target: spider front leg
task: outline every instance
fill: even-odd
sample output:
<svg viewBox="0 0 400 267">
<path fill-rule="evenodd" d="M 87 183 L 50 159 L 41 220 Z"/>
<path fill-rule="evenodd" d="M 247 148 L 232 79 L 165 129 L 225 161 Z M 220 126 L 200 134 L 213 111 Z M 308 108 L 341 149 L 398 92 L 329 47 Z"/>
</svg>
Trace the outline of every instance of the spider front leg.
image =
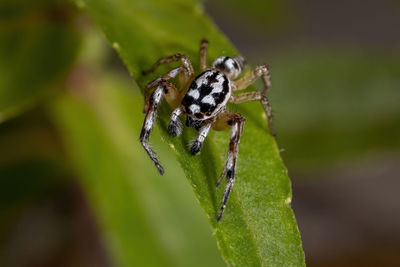
<svg viewBox="0 0 400 267">
<path fill-rule="evenodd" d="M 217 221 L 220 221 L 222 217 L 224 211 L 231 191 L 234 184 L 235 178 L 235 173 L 240 139 L 242 134 L 245 121 L 244 117 L 237 113 L 226 112 L 222 114 L 214 124 L 213 128 L 217 130 L 223 130 L 231 126 L 231 130 L 229 147 L 228 151 L 227 158 L 223 171 L 220 177 L 217 182 L 217 186 L 219 186 L 225 176 L 227 179 L 227 183 L 221 203 L 221 206 L 217 216 Z"/>
<path fill-rule="evenodd" d="M 272 136 L 277 136 L 273 127 L 273 116 L 271 107 L 268 100 L 267 95 L 271 85 L 270 74 L 269 70 L 268 65 L 260 65 L 253 71 L 249 73 L 242 78 L 234 82 L 235 84 L 234 90 L 241 90 L 245 89 L 259 78 L 262 77 L 265 86 L 263 92 L 253 92 L 240 94 L 236 95 L 232 95 L 230 102 L 237 103 L 241 103 L 258 100 L 260 101 L 264 109 L 267 119 L 269 130 Z"/>
<path fill-rule="evenodd" d="M 187 85 L 187 84 L 190 80 L 190 79 L 194 74 L 194 70 L 192 65 L 190 61 L 187 56 L 183 54 L 178 53 L 171 56 L 165 57 L 160 58 L 152 67 L 151 69 L 142 72 L 143 75 L 146 75 L 150 73 L 156 71 L 157 67 L 163 64 L 179 61 L 181 62 L 181 66 L 183 67 L 183 71 L 179 77 L 179 81 L 180 85 L 181 88 Z"/>
<path fill-rule="evenodd" d="M 158 107 L 161 102 L 164 95 L 166 96 L 168 102 L 173 101 L 174 97 L 178 95 L 177 89 L 169 81 L 161 80 L 152 94 L 149 100 L 145 118 L 140 136 L 140 141 L 142 145 L 151 159 L 154 163 L 158 170 L 161 175 L 164 173 L 164 169 L 158 160 L 156 154 L 152 149 L 148 142 L 149 137 L 155 122 L 157 110 Z"/>
<path fill-rule="evenodd" d="M 149 70 L 145 71 L 142 72 L 143 75 L 146 75 L 150 73 L 155 71 L 157 67 L 161 65 L 162 64 L 179 61 L 181 61 L 181 63 L 188 75 L 190 76 L 194 74 L 194 70 L 192 65 L 190 61 L 187 56 L 183 54 L 178 53 L 171 56 L 165 57 L 160 58 Z"/>
<path fill-rule="evenodd" d="M 184 112 L 182 105 L 174 110 L 171 116 L 170 122 L 168 127 L 168 131 L 169 133 L 172 137 L 176 137 L 180 135 L 182 131 L 182 126 L 180 121 L 179 118 Z"/>
<path fill-rule="evenodd" d="M 149 100 L 151 89 L 157 86 L 161 83 L 168 81 L 173 78 L 174 78 L 179 74 L 184 72 L 184 68 L 185 67 L 182 66 L 175 68 L 165 74 L 159 78 L 156 79 L 146 85 L 144 95 L 145 104 L 144 105 L 144 112 L 147 112 Z M 174 98 L 175 102 L 179 101 L 179 95 L 177 89 L 172 85 L 174 87 L 174 91 L 171 93 L 174 93 Z M 175 104 L 169 102 L 168 100 L 169 104 L 173 107 L 177 106 L 176 102 Z M 172 99 L 172 95 L 170 98 Z"/>
<path fill-rule="evenodd" d="M 205 139 L 207 136 L 211 128 L 211 123 L 207 123 L 199 129 L 199 134 L 198 136 L 191 145 L 190 152 L 193 155 L 195 155 L 199 153 L 201 149 Z"/>
</svg>

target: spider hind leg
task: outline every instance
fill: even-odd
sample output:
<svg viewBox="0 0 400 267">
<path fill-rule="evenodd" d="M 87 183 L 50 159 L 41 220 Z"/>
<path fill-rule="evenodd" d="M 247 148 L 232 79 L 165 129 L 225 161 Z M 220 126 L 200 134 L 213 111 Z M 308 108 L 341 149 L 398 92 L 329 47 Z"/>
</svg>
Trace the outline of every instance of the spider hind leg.
<svg viewBox="0 0 400 267">
<path fill-rule="evenodd" d="M 237 158 L 238 154 L 239 144 L 243 129 L 245 121 L 244 117 L 237 113 L 230 112 L 226 112 L 221 115 L 212 127 L 216 130 L 223 130 L 231 127 L 230 141 L 227 155 L 227 159 L 224 168 L 220 177 L 217 182 L 218 187 L 223 180 L 226 176 L 227 182 L 221 203 L 220 209 L 217 215 L 217 221 L 220 221 L 224 212 L 230 194 L 235 180 L 235 175 Z"/>
</svg>

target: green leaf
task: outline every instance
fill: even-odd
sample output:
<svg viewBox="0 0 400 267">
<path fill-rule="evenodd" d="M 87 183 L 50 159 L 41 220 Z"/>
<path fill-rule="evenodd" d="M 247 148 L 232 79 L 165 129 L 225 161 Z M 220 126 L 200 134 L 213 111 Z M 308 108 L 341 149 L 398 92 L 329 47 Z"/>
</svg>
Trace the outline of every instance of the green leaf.
<svg viewBox="0 0 400 267">
<path fill-rule="evenodd" d="M 80 35 L 68 21 L 70 14 L 71 5 L 61 5 L 49 0 L 45 0 L 33 3 L 26 0 L 18 1 L 3 1 L 0 5 L 0 91 L 0 122 L 18 114 L 30 107 L 34 106 L 37 102 L 50 93 L 55 83 L 65 76 L 67 69 L 72 63 L 76 57 L 80 40 Z"/>
<path fill-rule="evenodd" d="M 259 103 L 251 103 L 233 108 L 247 117 L 247 121 L 241 142 L 237 173 L 237 179 L 222 221 L 218 224 L 215 218 L 224 188 L 215 189 L 215 182 L 221 171 L 225 159 L 229 136 L 228 132 L 217 132 L 210 134 L 200 156 L 192 157 L 187 151 L 187 144 L 195 134 L 193 129 L 186 129 L 181 138 L 173 139 L 165 133 L 170 110 L 165 104 L 160 111 L 160 124 L 163 136 L 175 153 L 210 223 L 223 257 L 229 265 L 240 266 L 304 266 L 304 258 L 299 234 L 293 213 L 290 207 L 291 197 L 290 181 L 282 161 L 275 141 L 268 133 L 267 126 L 262 116 L 262 109 Z M 127 66 L 132 76 L 142 89 L 151 78 L 140 76 L 141 71 L 150 67 L 158 58 L 178 52 L 187 54 L 197 67 L 198 43 L 203 36 L 210 40 L 210 59 L 223 55 L 236 55 L 236 51 L 207 18 L 201 13 L 201 8 L 196 2 L 188 0 L 163 1 L 85 0 L 78 2 L 80 6 L 84 6 L 100 26 L 112 46 L 117 50 Z M 157 75 L 161 74 L 167 68 L 161 68 Z M 147 156 L 142 151 L 142 158 Z M 137 137 L 132 136 L 134 141 Z M 169 168 L 165 166 L 168 173 Z"/>
<path fill-rule="evenodd" d="M 55 120 L 66 143 L 66 149 L 76 167 L 76 174 L 80 179 L 95 212 L 113 262 L 118 266 L 221 266 L 223 263 L 201 210 L 198 206 L 188 184 L 184 182 L 182 173 L 166 145 L 157 141 L 155 145 L 160 146 L 161 154 L 167 158 L 171 171 L 162 178 L 155 174 L 153 164 L 143 157 L 141 145 L 137 140 L 141 126 L 142 108 L 138 88 L 133 94 L 131 84 L 126 82 L 122 83 L 109 75 L 95 81 L 95 91 L 85 89 L 85 95 L 91 97 L 85 101 L 70 95 L 63 96 L 52 105 Z"/>
</svg>

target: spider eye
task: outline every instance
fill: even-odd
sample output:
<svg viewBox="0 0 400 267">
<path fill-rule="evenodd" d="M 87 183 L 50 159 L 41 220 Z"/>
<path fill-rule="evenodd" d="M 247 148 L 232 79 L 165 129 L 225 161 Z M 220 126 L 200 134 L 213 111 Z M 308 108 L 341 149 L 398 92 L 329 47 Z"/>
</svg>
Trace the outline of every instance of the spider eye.
<svg viewBox="0 0 400 267">
<path fill-rule="evenodd" d="M 218 57 L 213 63 L 213 68 L 225 73 L 229 78 L 234 79 L 241 73 L 244 67 L 245 63 L 245 61 L 243 57 L 232 57 L 234 58 L 228 57 Z"/>
</svg>

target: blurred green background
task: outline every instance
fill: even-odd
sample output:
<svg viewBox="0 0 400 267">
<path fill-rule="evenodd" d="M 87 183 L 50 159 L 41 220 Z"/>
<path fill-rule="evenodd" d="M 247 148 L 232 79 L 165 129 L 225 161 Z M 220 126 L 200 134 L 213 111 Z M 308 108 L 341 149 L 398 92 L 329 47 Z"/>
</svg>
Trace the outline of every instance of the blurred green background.
<svg viewBox="0 0 400 267">
<path fill-rule="evenodd" d="M 157 129 L 152 140 L 169 170 L 162 178 L 156 172 L 137 141 L 142 121 L 142 96 L 114 51 L 105 43 L 104 38 L 88 16 L 68 1 L 18 1 L 2 0 L 0 6 L 0 266 L 118 266 L 112 259 L 135 257 L 143 260 L 142 266 L 155 266 L 165 263 L 175 266 L 224 266 L 208 224 L 179 166 L 169 148 L 159 139 Z M 270 64 L 272 71 L 271 103 L 274 110 L 278 143 L 293 183 L 293 205 L 302 237 L 308 266 L 400 266 L 400 211 L 398 207 L 400 182 L 400 37 L 398 33 L 400 5 L 397 1 L 356 1 L 276 0 L 258 1 L 220 0 L 204 2 L 205 11 L 227 35 L 253 66 L 264 63 Z M 140 242 L 132 243 L 127 236 L 136 236 Z M 110 228 L 122 231 L 117 234 L 103 231 Z M 130 190 L 135 192 L 134 198 L 124 192 Z M 116 242 L 115 235 L 127 238 Z M 109 188 L 108 195 L 101 191 L 105 187 Z"/>
</svg>

